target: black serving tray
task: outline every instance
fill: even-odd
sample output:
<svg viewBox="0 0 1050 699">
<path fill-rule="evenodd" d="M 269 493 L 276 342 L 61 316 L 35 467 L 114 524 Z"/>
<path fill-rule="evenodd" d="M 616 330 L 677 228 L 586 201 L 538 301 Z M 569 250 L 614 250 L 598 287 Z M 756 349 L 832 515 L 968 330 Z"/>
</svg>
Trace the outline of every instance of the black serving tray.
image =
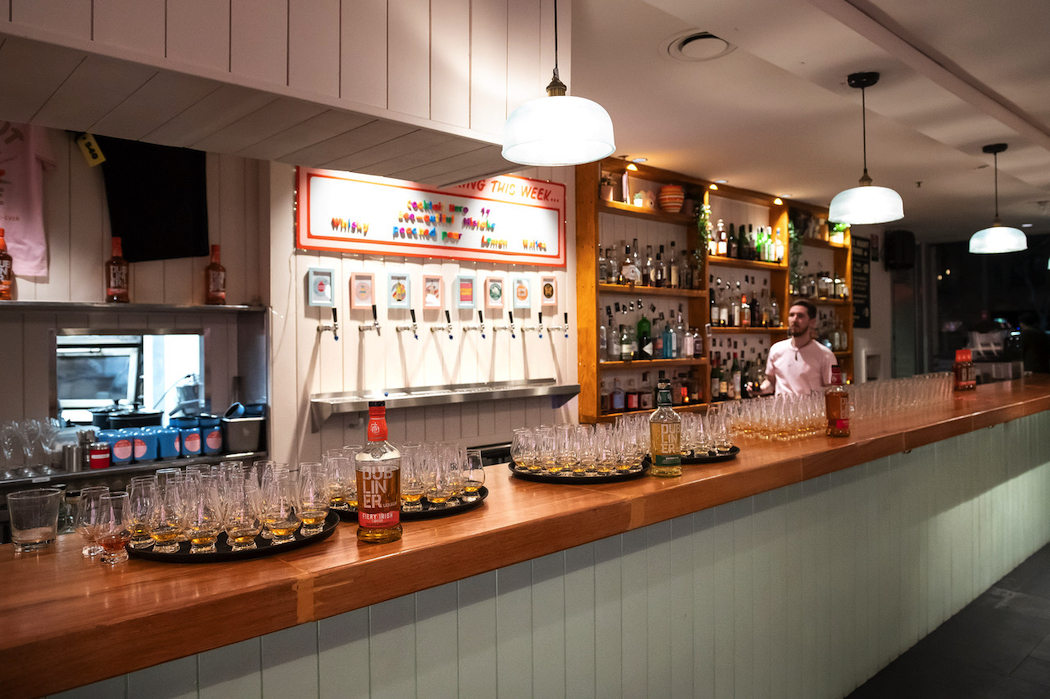
<svg viewBox="0 0 1050 699">
<path fill-rule="evenodd" d="M 417 512 L 406 512 L 402 510 L 400 514 L 401 521 L 415 521 L 435 519 L 457 515 L 475 509 L 483 504 L 489 493 L 488 489 L 482 485 L 478 492 L 479 498 L 473 502 L 467 503 L 461 501 L 456 505 L 438 508 L 427 501 L 425 496 L 422 501 L 423 509 Z M 351 508 L 347 510 L 333 509 L 332 513 L 336 513 L 344 520 L 357 521 L 357 508 Z"/>
<path fill-rule="evenodd" d="M 682 456 L 682 465 L 698 465 L 722 462 L 734 459 L 740 452 L 739 446 L 732 446 L 728 453 L 711 456 L 706 454 L 699 456 Z"/>
<path fill-rule="evenodd" d="M 273 545 L 270 540 L 257 535 L 256 540 L 257 548 L 234 552 L 228 543 L 225 532 L 220 533 L 216 546 L 216 553 L 190 554 L 190 542 L 181 542 L 177 553 L 156 553 L 152 548 L 144 549 L 135 549 L 126 546 L 129 556 L 154 561 L 176 563 L 209 563 L 245 560 L 279 554 L 318 542 L 328 538 L 335 530 L 340 520 L 335 511 L 330 511 L 325 520 L 322 531 L 317 534 L 305 538 L 298 529 L 295 534 L 295 541 L 283 544 Z"/>
<path fill-rule="evenodd" d="M 538 482 L 573 485 L 609 483 L 620 482 L 632 480 L 645 476 L 649 469 L 650 462 L 647 456 L 639 469 L 623 473 L 614 473 L 607 475 L 575 475 L 570 471 L 560 472 L 568 475 L 558 475 L 541 472 L 529 471 L 518 466 L 513 462 L 507 464 L 514 477 L 525 480 Z"/>
</svg>

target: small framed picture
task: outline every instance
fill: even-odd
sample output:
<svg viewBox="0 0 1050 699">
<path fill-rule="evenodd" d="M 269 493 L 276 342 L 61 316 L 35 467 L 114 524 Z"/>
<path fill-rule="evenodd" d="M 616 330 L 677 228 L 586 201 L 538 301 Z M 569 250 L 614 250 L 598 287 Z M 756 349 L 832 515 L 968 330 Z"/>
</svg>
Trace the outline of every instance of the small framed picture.
<svg viewBox="0 0 1050 699">
<path fill-rule="evenodd" d="M 541 276 L 540 288 L 541 306 L 546 307 L 557 305 L 557 279 L 553 276 Z"/>
<path fill-rule="evenodd" d="M 441 309 L 443 306 L 442 289 L 442 277 L 439 275 L 423 275 L 423 307 L 426 309 Z"/>
<path fill-rule="evenodd" d="M 474 309 L 476 306 L 476 292 L 475 288 L 476 282 L 475 278 L 471 276 L 457 276 L 454 285 L 454 291 L 456 303 L 456 307 L 460 309 Z"/>
<path fill-rule="evenodd" d="M 307 284 L 308 295 L 307 302 L 309 306 L 334 307 L 334 270 L 327 268 L 315 268 L 311 267 L 308 271 Z"/>
<path fill-rule="evenodd" d="M 370 273 L 355 272 L 351 274 L 350 287 L 351 309 L 366 309 L 371 307 L 375 303 L 374 288 L 374 275 Z"/>
<path fill-rule="evenodd" d="M 513 307 L 516 309 L 530 309 L 532 305 L 531 288 L 530 280 L 526 277 L 514 277 L 511 281 L 513 297 Z"/>
<path fill-rule="evenodd" d="M 504 306 L 504 281 L 502 277 L 488 277 L 485 281 L 484 291 L 485 297 L 485 307 L 489 309 L 502 309 Z"/>
<path fill-rule="evenodd" d="M 388 278 L 387 295 L 387 308 L 400 309 L 410 308 L 411 304 L 411 282 L 409 273 L 391 273 Z"/>
</svg>

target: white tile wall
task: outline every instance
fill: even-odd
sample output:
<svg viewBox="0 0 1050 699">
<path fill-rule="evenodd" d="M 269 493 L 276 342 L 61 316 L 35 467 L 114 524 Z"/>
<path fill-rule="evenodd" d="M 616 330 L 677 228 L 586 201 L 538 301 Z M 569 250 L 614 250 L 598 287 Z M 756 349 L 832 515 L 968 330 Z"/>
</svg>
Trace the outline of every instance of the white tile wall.
<svg viewBox="0 0 1050 699">
<path fill-rule="evenodd" d="M 704 511 L 278 633 L 258 639 L 58 695 L 64 697 L 192 696 L 194 681 L 201 696 L 265 696 L 315 695 L 392 697 L 512 697 L 767 696 L 818 699 L 844 696 L 954 613 L 1050 539 L 1050 411 Z"/>
</svg>

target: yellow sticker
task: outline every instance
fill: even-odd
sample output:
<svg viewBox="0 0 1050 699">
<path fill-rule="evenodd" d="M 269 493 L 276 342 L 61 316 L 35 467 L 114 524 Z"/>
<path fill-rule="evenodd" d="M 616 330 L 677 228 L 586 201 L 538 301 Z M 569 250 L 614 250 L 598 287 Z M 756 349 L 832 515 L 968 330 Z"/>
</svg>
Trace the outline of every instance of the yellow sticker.
<svg viewBox="0 0 1050 699">
<path fill-rule="evenodd" d="M 105 162 L 105 158 L 93 135 L 86 133 L 82 133 L 76 140 L 89 166 L 93 167 Z"/>
</svg>

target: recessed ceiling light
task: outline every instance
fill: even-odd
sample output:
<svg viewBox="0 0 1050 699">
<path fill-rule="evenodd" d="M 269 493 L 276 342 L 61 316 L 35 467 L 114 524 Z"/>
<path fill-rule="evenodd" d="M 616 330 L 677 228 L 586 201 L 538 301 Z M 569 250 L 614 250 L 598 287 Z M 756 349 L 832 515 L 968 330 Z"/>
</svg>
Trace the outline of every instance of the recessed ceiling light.
<svg viewBox="0 0 1050 699">
<path fill-rule="evenodd" d="M 647 162 L 648 158 L 644 157 L 637 157 L 630 160 L 634 163 L 643 163 Z"/>
<path fill-rule="evenodd" d="M 725 179 L 716 179 L 715 182 L 719 184 L 727 184 L 729 180 Z"/>
<path fill-rule="evenodd" d="M 1022 229 L 1023 228 L 1029 228 L 1033 226 L 1033 224 L 1031 223 L 1025 223 L 1021 224 Z"/>
<path fill-rule="evenodd" d="M 709 32 L 694 29 L 690 29 L 676 34 L 663 41 L 660 48 L 661 55 L 666 55 L 673 59 L 688 62 L 701 62 L 716 59 L 734 51 L 736 47 L 725 40 Z"/>
<path fill-rule="evenodd" d="M 793 198 L 793 194 L 789 193 L 785 193 L 787 194 L 780 195 L 784 198 L 789 198 L 787 199 Z"/>
</svg>

